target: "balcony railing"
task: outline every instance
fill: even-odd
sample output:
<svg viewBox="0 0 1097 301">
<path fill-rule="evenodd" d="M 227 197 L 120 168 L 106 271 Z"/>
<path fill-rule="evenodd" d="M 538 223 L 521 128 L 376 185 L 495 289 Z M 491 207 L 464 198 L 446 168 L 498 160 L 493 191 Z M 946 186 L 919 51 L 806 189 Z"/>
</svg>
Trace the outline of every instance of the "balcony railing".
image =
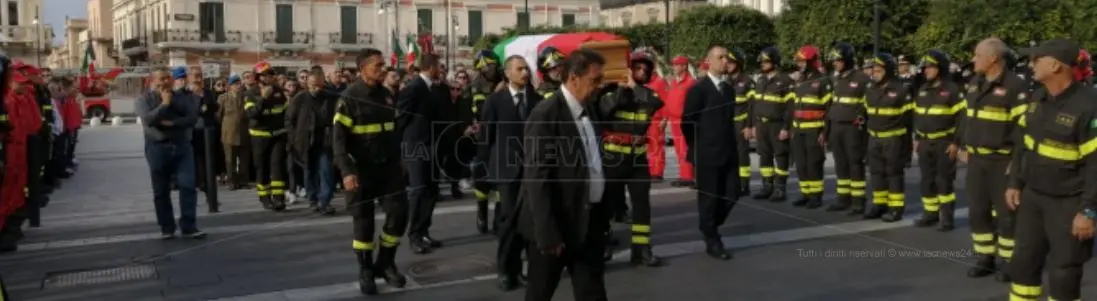
<svg viewBox="0 0 1097 301">
<path fill-rule="evenodd" d="M 239 47 L 249 39 L 248 35 L 241 31 L 226 31 L 220 32 L 204 31 L 192 29 L 165 29 L 152 32 L 152 42 L 160 47 L 177 48 L 216 49 L 234 48 Z"/>
<path fill-rule="evenodd" d="M 146 46 L 145 43 L 144 38 L 131 38 L 123 40 L 122 40 L 121 44 L 121 48 L 124 50 L 137 48 Z"/>
<path fill-rule="evenodd" d="M 52 29 L 47 25 L 12 26 L 0 26 L 0 43 L 36 43 L 40 44 L 39 48 L 48 48 L 52 33 Z"/>
<path fill-rule="evenodd" d="M 262 33 L 262 43 L 267 44 L 312 44 L 315 42 L 313 33 L 305 31 L 282 32 L 274 31 L 266 31 Z"/>
<path fill-rule="evenodd" d="M 341 32 L 333 32 L 328 34 L 328 40 L 329 44 L 363 45 L 373 45 L 373 33 L 358 33 L 354 34 Z"/>
</svg>

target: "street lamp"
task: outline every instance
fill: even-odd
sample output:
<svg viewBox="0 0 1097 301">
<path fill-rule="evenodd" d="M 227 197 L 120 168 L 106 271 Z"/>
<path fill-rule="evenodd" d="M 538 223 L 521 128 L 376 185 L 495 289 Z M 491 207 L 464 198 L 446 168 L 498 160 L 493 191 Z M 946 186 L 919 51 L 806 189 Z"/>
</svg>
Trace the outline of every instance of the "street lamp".
<svg viewBox="0 0 1097 301">
<path fill-rule="evenodd" d="M 384 0 L 379 2 L 378 3 L 378 14 L 383 16 L 386 12 L 386 9 L 391 7 L 394 11 L 395 24 L 394 28 L 390 34 L 395 40 L 399 41 L 399 2 L 391 0 Z M 396 63 L 396 68 L 400 68 L 400 64 L 401 60 L 397 58 Z M 390 47 L 399 47 L 398 45 L 394 45 Z M 395 48 L 391 50 L 395 53 Z"/>
<path fill-rule="evenodd" d="M 36 29 L 35 32 L 36 37 L 35 48 L 36 57 L 37 65 L 40 69 L 42 66 L 42 61 L 41 57 L 42 47 L 42 43 L 41 25 L 37 13 L 32 22 Z"/>
</svg>

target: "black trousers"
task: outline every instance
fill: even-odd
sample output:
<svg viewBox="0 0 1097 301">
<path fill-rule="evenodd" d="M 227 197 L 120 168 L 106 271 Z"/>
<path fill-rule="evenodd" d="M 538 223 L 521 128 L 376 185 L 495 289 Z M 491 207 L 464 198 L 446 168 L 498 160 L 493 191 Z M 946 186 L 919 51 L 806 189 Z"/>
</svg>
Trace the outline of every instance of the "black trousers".
<svg viewBox="0 0 1097 301">
<path fill-rule="evenodd" d="M 500 217 L 502 227 L 498 231 L 499 239 L 499 243 L 497 251 L 497 263 L 500 275 L 515 277 L 521 275 L 523 266 L 522 253 L 528 244 L 527 239 L 519 232 L 517 220 L 520 213 L 519 209 L 519 199 L 520 181 L 509 181 L 495 184 L 498 188 L 501 200 L 499 204 L 502 205 L 502 216 Z"/>
<path fill-rule="evenodd" d="M 1053 300 L 1078 300 L 1081 296 L 1081 282 L 1083 275 L 1083 266 L 1093 254 L 1093 239 L 1080 240 L 1071 234 L 1073 221 L 1084 201 L 1079 197 L 1056 197 L 1026 188 L 1021 194 L 1022 200 L 1017 215 L 1016 247 L 1008 272 L 1012 279 L 1011 294 L 1018 297 L 1035 300 L 1041 296 L 1041 285 L 1043 272 L 1046 266 L 1049 282 L 1047 295 Z"/>
<path fill-rule="evenodd" d="M 205 136 L 207 133 L 205 129 L 196 129 L 191 132 L 193 133 L 191 143 L 194 155 L 196 167 L 196 179 L 197 187 L 204 189 L 206 188 L 208 174 L 207 167 L 207 160 L 212 158 L 207 158 L 206 149 L 206 141 Z"/>
<path fill-rule="evenodd" d="M 797 175 L 799 182 L 799 186 L 802 197 L 810 197 L 821 196 L 824 190 L 823 171 L 826 155 L 824 147 L 819 144 L 818 140 L 820 133 L 818 130 L 798 130 L 791 136 L 791 151 L 797 170 Z"/>
<path fill-rule="evenodd" d="M 27 156 L 28 160 L 28 169 L 27 196 L 25 204 L 27 211 L 27 217 L 30 225 L 35 227 L 40 226 L 40 206 L 46 196 L 44 177 L 44 172 L 48 157 L 48 150 L 50 147 L 48 139 L 44 139 L 41 135 L 28 136 L 27 146 L 28 150 Z"/>
<path fill-rule="evenodd" d="M 941 205 L 955 202 L 954 183 L 957 169 L 955 160 L 950 158 L 947 153 L 948 148 L 952 141 L 948 140 L 936 139 L 932 140 L 920 140 L 917 151 L 921 176 L 920 191 L 925 212 L 938 212 Z"/>
<path fill-rule="evenodd" d="M 53 159 L 50 163 L 51 167 L 50 168 L 56 176 L 64 172 L 69 166 L 70 158 L 67 152 L 69 148 L 71 136 L 67 133 L 61 133 L 61 134 L 53 136 L 52 149 L 51 147 Z"/>
<path fill-rule="evenodd" d="M 695 165 L 695 177 L 698 193 L 699 228 L 705 239 L 720 239 L 719 229 L 724 223 L 737 202 L 739 179 L 737 171 L 737 164 L 727 164 L 722 166 L 700 165 Z"/>
<path fill-rule="evenodd" d="M 48 192 L 59 184 L 54 162 L 59 159 L 56 155 L 55 144 L 55 137 L 51 132 L 51 125 L 44 125 L 43 132 L 39 134 L 41 143 L 43 144 L 41 150 L 45 152 L 42 156 L 40 167 L 40 181 L 42 182 L 44 194 Z"/>
<path fill-rule="evenodd" d="M 996 255 L 1007 261 L 1012 258 L 1014 246 L 1015 214 L 1005 203 L 1004 193 L 1006 189 L 1007 177 L 1006 173 L 1010 162 L 1009 157 L 997 155 L 982 155 L 970 154 L 967 168 L 966 185 L 969 202 L 969 216 L 975 253 L 985 255 Z"/>
<path fill-rule="evenodd" d="M 783 187 L 787 181 L 789 165 L 789 140 L 779 140 L 779 134 L 784 124 L 783 122 L 764 122 L 758 124 L 755 130 L 757 134 L 757 151 L 760 158 L 759 170 L 765 180 L 773 179 L 773 182 Z"/>
<path fill-rule="evenodd" d="M 561 279 L 563 270 L 567 269 L 570 275 L 575 301 L 607 301 L 604 276 L 605 272 L 605 264 L 603 256 L 607 241 L 604 233 L 608 230 L 610 213 L 605 202 L 598 204 L 591 204 L 589 225 L 585 234 L 585 241 L 569 243 L 560 256 L 542 253 L 538 248 L 535 242 L 530 242 L 527 249 L 527 257 L 529 261 L 528 284 L 524 301 L 551 301 Z"/>
<path fill-rule="evenodd" d="M 873 191 L 873 204 L 877 206 L 885 206 L 891 208 L 905 208 L 905 191 L 904 170 L 909 157 L 908 153 L 912 142 L 910 136 L 904 135 L 903 136 L 882 138 L 870 137 L 868 147 L 868 160 Z"/>
<path fill-rule="evenodd" d="M 849 123 L 832 122 L 828 140 L 828 145 L 833 155 L 835 163 L 835 171 L 837 179 L 837 195 L 840 200 L 851 199 L 863 200 L 865 196 L 866 179 L 865 168 L 867 141 L 867 134 L 860 126 Z"/>
<path fill-rule="evenodd" d="M 616 162 L 604 161 L 606 179 L 604 195 L 604 200 L 613 207 L 612 212 L 623 212 L 629 209 L 627 202 L 631 202 L 631 217 L 632 221 L 631 230 L 632 235 L 631 242 L 633 246 L 647 246 L 651 244 L 651 223 L 652 215 L 650 191 L 651 187 L 651 177 L 646 154 L 623 154 L 617 153 L 612 155 L 621 157 L 621 164 L 616 164 Z"/>
<path fill-rule="evenodd" d="M 68 140 L 68 144 L 66 150 L 66 155 L 67 163 L 66 167 L 75 167 L 75 151 L 76 145 L 79 141 L 78 136 L 79 138 L 79 128 L 69 133 L 70 137 Z"/>
<path fill-rule="evenodd" d="M 256 187 L 260 198 L 269 197 L 284 197 L 284 193 L 286 188 L 286 134 L 269 137 L 261 137 L 251 136 L 252 157 L 257 173 L 257 183 Z"/>
<path fill-rule="evenodd" d="M 735 128 L 736 132 L 732 134 L 735 136 L 737 145 L 736 152 L 737 158 L 739 165 L 739 170 L 738 172 L 741 179 L 748 180 L 751 178 L 751 173 L 750 142 L 741 134 L 746 125 L 745 122 L 735 122 Z"/>
<path fill-rule="evenodd" d="M 429 229 L 432 224 L 432 218 L 438 194 L 438 185 L 435 177 L 433 161 L 420 159 L 407 162 L 408 168 L 408 193 L 407 197 L 410 208 L 410 224 L 408 232 L 409 238 L 416 239 L 429 235 Z"/>
<path fill-rule="evenodd" d="M 405 201 L 405 182 L 401 162 L 394 161 L 383 164 L 358 164 L 358 189 L 346 195 L 353 221 L 353 233 L 355 249 L 367 249 L 363 246 L 372 246 L 375 227 L 375 211 L 376 204 L 380 204 L 385 214 L 385 220 L 382 226 L 380 238 L 382 248 L 396 248 L 407 226 L 408 218 L 408 207 Z"/>
</svg>

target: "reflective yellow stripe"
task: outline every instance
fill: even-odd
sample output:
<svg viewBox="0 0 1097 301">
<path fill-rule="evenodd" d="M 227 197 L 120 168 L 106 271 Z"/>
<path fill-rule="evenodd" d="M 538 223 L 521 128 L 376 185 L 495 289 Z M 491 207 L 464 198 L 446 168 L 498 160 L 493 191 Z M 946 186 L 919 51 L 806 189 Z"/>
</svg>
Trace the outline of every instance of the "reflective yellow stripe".
<svg viewBox="0 0 1097 301">
<path fill-rule="evenodd" d="M 346 115 L 340 113 L 336 113 L 333 119 L 333 123 L 336 124 L 341 124 L 349 128 L 353 126 L 354 122 L 352 118 Z"/>
<path fill-rule="evenodd" d="M 916 114 L 921 115 L 953 115 L 966 109 L 966 102 L 960 102 L 950 107 L 941 105 L 937 105 L 926 107 L 915 106 L 915 110 Z"/>
<path fill-rule="evenodd" d="M 749 116 L 749 113 L 744 113 L 734 116 L 733 121 L 735 121 L 737 122 L 746 120 Z"/>
<path fill-rule="evenodd" d="M 645 113 L 641 112 L 616 111 L 615 116 L 620 119 L 632 121 L 645 121 L 649 120 L 649 115 Z"/>
<path fill-rule="evenodd" d="M 982 147 L 978 147 L 966 146 L 965 149 L 970 153 L 982 155 L 999 154 L 1004 155 L 1008 155 L 1012 153 L 1012 149 L 994 149 Z"/>
<path fill-rule="evenodd" d="M 1018 295 L 1035 298 L 1042 295 L 1042 287 L 1038 285 L 1025 285 L 1016 283 L 1012 283 L 1010 287 L 1011 292 Z"/>
<path fill-rule="evenodd" d="M 391 248 L 398 246 L 400 243 L 400 236 L 391 235 L 387 233 L 382 232 L 380 236 L 381 242 L 382 247 Z"/>
<path fill-rule="evenodd" d="M 940 195 L 938 196 L 940 204 L 946 204 L 954 202 L 956 200 L 956 196 L 955 193 L 950 193 L 948 194 Z"/>
<path fill-rule="evenodd" d="M 1021 104 L 1012 108 L 1009 113 L 1010 119 L 1015 118 L 1016 118 L 1023 115 L 1027 110 L 1028 109 L 1027 104 Z"/>
<path fill-rule="evenodd" d="M 888 191 L 874 191 L 873 194 L 873 204 L 880 205 L 887 204 L 888 202 Z"/>
<path fill-rule="evenodd" d="M 994 240 L 994 234 L 990 233 L 972 233 L 972 237 L 973 241 L 978 242 L 993 242 Z"/>
<path fill-rule="evenodd" d="M 9 116 L 7 114 L 3 114 L 1 115 L 0 116 L 0 122 L 4 122 L 9 121 Z"/>
<path fill-rule="evenodd" d="M 247 109 L 248 109 L 257 105 L 255 102 L 254 102 L 249 101 L 245 103 L 244 108 Z"/>
<path fill-rule="evenodd" d="M 632 244 L 642 245 L 646 245 L 650 244 L 650 238 L 645 236 L 634 235 L 633 237 L 632 235 Z"/>
<path fill-rule="evenodd" d="M 41 106 L 42 110 L 53 110 L 53 106 L 51 105 L 43 105 Z"/>
<path fill-rule="evenodd" d="M 486 193 L 480 190 L 476 189 L 473 190 L 475 198 L 478 201 L 487 201 L 489 197 L 487 196 L 490 196 Z"/>
<path fill-rule="evenodd" d="M 284 104 L 283 106 L 276 106 L 269 109 L 263 111 L 264 116 L 265 115 L 271 115 L 280 114 L 284 113 L 285 108 Z"/>
<path fill-rule="evenodd" d="M 955 133 L 956 129 L 955 127 L 946 130 L 935 132 L 926 133 L 918 131 L 915 133 L 920 137 L 928 139 L 937 139 L 945 137 L 951 135 Z"/>
<path fill-rule="evenodd" d="M 885 131 L 878 131 L 880 132 L 870 130 L 869 132 L 871 136 L 878 138 L 888 138 L 901 136 L 907 134 L 907 128 L 902 128 L 898 129 Z"/>
<path fill-rule="evenodd" d="M 795 128 L 806 129 L 821 128 L 825 126 L 825 121 L 816 121 L 804 122 L 794 121 L 793 123 L 793 127 Z"/>
<path fill-rule="evenodd" d="M 1091 139 L 1080 146 L 1051 142 L 1052 141 L 1037 143 L 1034 138 L 1026 134 L 1024 137 L 1024 143 L 1027 149 L 1047 158 L 1065 161 L 1078 161 L 1097 150 L 1097 138 Z"/>
<path fill-rule="evenodd" d="M 830 101 L 833 96 L 830 92 L 822 97 L 805 96 L 797 98 L 796 101 L 798 103 L 813 104 L 820 105 L 824 105 L 830 102 Z"/>
<path fill-rule="evenodd" d="M 1027 125 L 1026 119 L 1026 115 L 1021 115 L 1018 119 L 1017 124 L 1022 127 L 1026 127 Z"/>
<path fill-rule="evenodd" d="M 913 109 L 914 105 L 909 103 L 899 107 L 876 107 L 866 106 L 867 114 L 871 115 L 886 116 L 897 116 L 907 112 Z"/>
<path fill-rule="evenodd" d="M 967 109 L 967 116 L 973 118 L 986 120 L 990 121 L 1001 122 L 1008 122 L 1011 118 L 1008 112 L 1000 111 L 992 111 L 973 109 Z"/>
<path fill-rule="evenodd" d="M 351 128 L 351 133 L 361 135 L 364 134 L 375 134 L 383 132 L 393 131 L 395 128 L 395 122 L 386 122 L 384 123 L 371 124 L 361 125 L 356 125 Z"/>
<path fill-rule="evenodd" d="M 631 231 L 634 233 L 650 233 L 651 229 L 649 225 L 645 225 L 635 224 L 631 226 Z"/>
<path fill-rule="evenodd" d="M 866 100 L 862 97 L 838 97 L 836 101 L 837 103 L 844 104 L 852 104 L 856 105 L 861 104 Z"/>
<path fill-rule="evenodd" d="M 905 194 L 901 192 L 888 192 L 888 207 L 904 207 L 905 203 Z"/>
<path fill-rule="evenodd" d="M 779 176 L 787 176 L 789 175 L 788 170 L 784 170 L 779 168 L 774 168 L 774 173 Z"/>
<path fill-rule="evenodd" d="M 611 152 L 621 153 L 628 154 L 641 154 L 646 153 L 646 146 L 626 146 L 608 143 L 603 144 L 605 150 Z"/>
<path fill-rule="evenodd" d="M 285 187 L 286 183 L 287 182 L 281 181 L 273 181 L 270 183 L 270 187 L 275 188 L 281 187 Z"/>
<path fill-rule="evenodd" d="M 483 94 L 476 94 L 472 96 L 473 101 L 483 101 L 487 99 L 487 96 Z"/>
<path fill-rule="evenodd" d="M 356 240 L 352 240 L 352 248 L 355 250 L 363 251 L 372 250 L 374 249 L 373 244 L 372 242 L 365 242 Z"/>
<path fill-rule="evenodd" d="M 973 250 L 975 253 L 987 255 L 991 255 L 995 254 L 996 248 L 994 245 L 978 244 L 977 242 L 974 246 Z"/>
<path fill-rule="evenodd" d="M 763 177 L 769 178 L 767 177 L 772 177 L 774 173 L 774 168 L 772 167 L 760 167 L 759 170 Z"/>
<path fill-rule="evenodd" d="M 997 240 L 999 246 L 1004 247 L 1014 247 L 1016 242 L 1012 239 L 1001 237 L 1000 236 Z"/>
<path fill-rule="evenodd" d="M 272 137 L 274 136 L 283 134 L 287 132 L 287 130 L 283 129 L 277 130 L 273 132 L 261 130 L 253 129 L 249 129 L 249 133 L 251 136 L 262 137 Z"/>
<path fill-rule="evenodd" d="M 774 95 L 760 94 L 762 95 L 756 95 L 755 99 L 760 99 L 765 101 L 779 103 L 784 103 L 786 102 L 790 99 L 784 96 Z"/>
</svg>

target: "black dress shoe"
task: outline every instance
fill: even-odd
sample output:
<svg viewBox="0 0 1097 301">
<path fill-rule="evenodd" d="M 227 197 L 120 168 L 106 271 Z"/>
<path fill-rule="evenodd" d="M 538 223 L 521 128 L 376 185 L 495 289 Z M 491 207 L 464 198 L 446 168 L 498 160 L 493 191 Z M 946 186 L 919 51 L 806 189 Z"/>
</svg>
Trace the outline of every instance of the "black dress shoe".
<svg viewBox="0 0 1097 301">
<path fill-rule="evenodd" d="M 429 236 L 424 236 L 420 239 L 423 241 L 431 248 L 441 248 L 443 245 L 441 241 L 436 240 Z"/>
<path fill-rule="evenodd" d="M 982 255 L 975 265 L 967 271 L 967 276 L 973 278 L 979 278 L 988 276 L 997 272 L 997 269 L 995 263 L 995 257 L 988 255 Z"/>
<path fill-rule="evenodd" d="M 707 240 L 706 243 L 706 254 L 711 257 L 720 260 L 731 260 L 732 256 L 726 249 L 720 240 Z"/>
<path fill-rule="evenodd" d="M 521 285 L 520 281 L 517 276 L 504 275 L 500 274 L 498 278 L 498 282 L 497 286 L 501 291 L 506 292 L 512 291 L 519 288 Z"/>
<path fill-rule="evenodd" d="M 428 254 L 432 252 L 432 249 L 429 243 L 420 238 L 416 239 L 413 239 L 410 241 L 411 249 L 415 254 Z"/>
<path fill-rule="evenodd" d="M 809 201 L 809 198 L 806 196 L 801 196 L 800 198 L 790 204 L 796 207 L 802 207 L 806 205 Z"/>
<path fill-rule="evenodd" d="M 822 201 L 821 196 L 816 195 L 809 198 L 808 203 L 804 206 L 808 209 L 816 209 L 822 206 Z"/>
</svg>

